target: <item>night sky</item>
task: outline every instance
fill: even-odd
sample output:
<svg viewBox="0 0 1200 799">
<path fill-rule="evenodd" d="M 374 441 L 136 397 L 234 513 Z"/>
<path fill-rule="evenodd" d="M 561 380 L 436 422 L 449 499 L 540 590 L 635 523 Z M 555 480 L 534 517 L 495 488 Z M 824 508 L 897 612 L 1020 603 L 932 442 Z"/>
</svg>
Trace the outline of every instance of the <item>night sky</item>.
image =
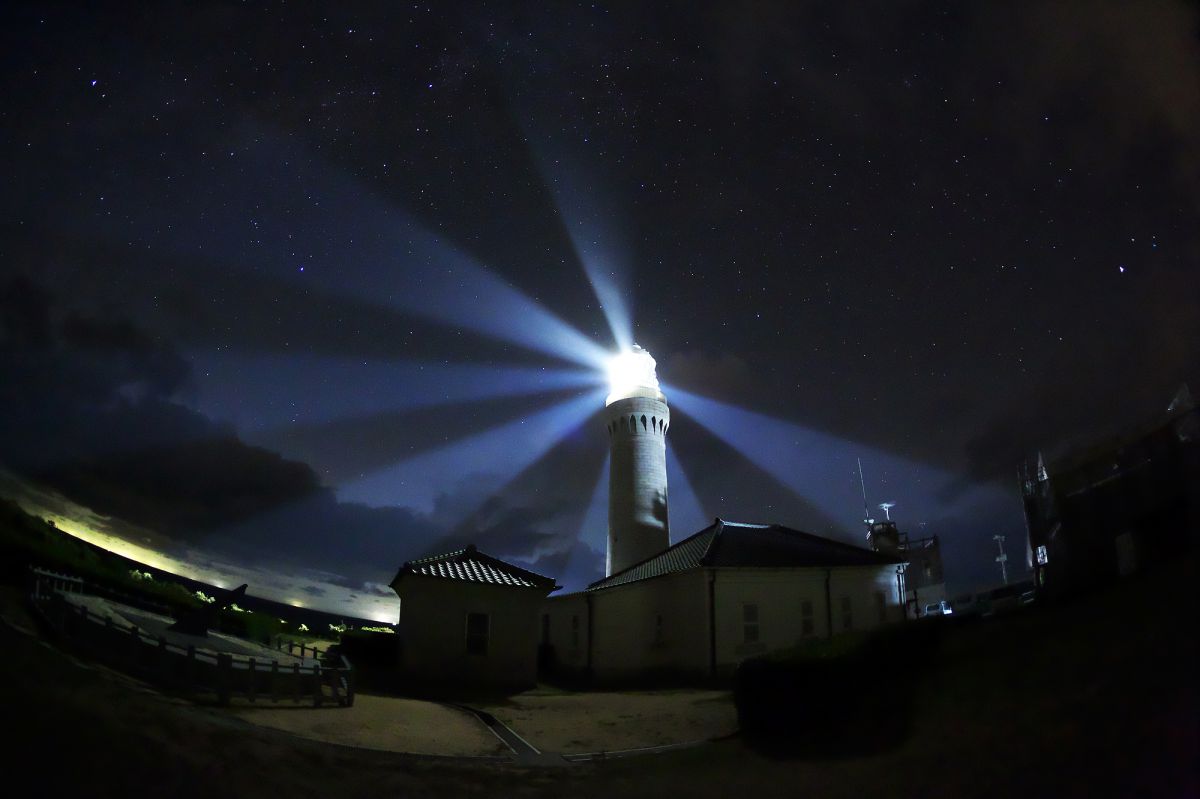
<svg viewBox="0 0 1200 799">
<path fill-rule="evenodd" d="M 713 518 L 773 522 L 862 543 L 859 457 L 872 513 L 887 500 L 903 530 L 943 538 L 952 590 L 998 581 L 993 534 L 1005 534 L 1016 577 L 1023 576 L 1024 530 L 1015 471 L 1023 457 L 1093 441 L 1162 413 L 1183 381 L 1200 390 L 1200 14 L 1184 2 L 889 3 L 808 3 L 568 5 L 322 5 L 6 5 L 0 30 L 3 95 L 0 117 L 0 459 L 10 473 L 55 491 L 183 556 L 306 571 L 347 590 L 378 594 L 403 560 L 471 542 L 577 587 L 601 575 L 605 530 L 602 356 L 634 340 L 654 354 L 673 416 L 669 439 L 672 540 L 691 534 Z"/>
</svg>

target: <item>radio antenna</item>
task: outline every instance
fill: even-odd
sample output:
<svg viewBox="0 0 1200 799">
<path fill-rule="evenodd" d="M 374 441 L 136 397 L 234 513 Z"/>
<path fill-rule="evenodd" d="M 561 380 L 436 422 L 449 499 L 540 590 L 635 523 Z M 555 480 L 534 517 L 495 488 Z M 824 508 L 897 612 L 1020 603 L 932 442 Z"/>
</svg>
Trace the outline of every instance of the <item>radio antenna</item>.
<svg viewBox="0 0 1200 799">
<path fill-rule="evenodd" d="M 862 469 L 861 458 L 857 458 L 858 469 L 864 505 L 864 524 L 869 527 L 874 521 L 870 516 L 869 505 L 865 488 L 865 482 Z"/>
</svg>

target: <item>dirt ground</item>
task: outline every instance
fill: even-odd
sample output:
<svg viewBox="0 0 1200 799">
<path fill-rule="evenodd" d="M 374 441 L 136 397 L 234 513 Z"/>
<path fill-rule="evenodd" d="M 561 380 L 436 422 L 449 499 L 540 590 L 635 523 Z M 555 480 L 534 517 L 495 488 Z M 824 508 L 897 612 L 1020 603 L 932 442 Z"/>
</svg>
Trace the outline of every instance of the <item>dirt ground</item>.
<svg viewBox="0 0 1200 799">
<path fill-rule="evenodd" d="M 492 756 L 510 753 L 508 748 L 475 717 L 463 711 L 435 703 L 410 699 L 357 694 L 352 708 L 328 707 L 317 709 L 310 707 L 236 708 L 229 710 L 233 715 L 257 725 L 284 731 L 309 739 L 388 751 L 435 755 L 470 756 Z"/>
<path fill-rule="evenodd" d="M 605 752 L 707 740 L 733 734 L 737 729 L 736 709 L 728 691 L 677 690 L 665 691 L 573 693 L 531 691 L 515 696 L 503 703 L 481 706 L 539 750 L 567 754 Z"/>
<path fill-rule="evenodd" d="M 1084 601 L 962 627 L 945 637 L 934 672 L 919 691 L 912 734 L 887 751 L 869 755 L 822 756 L 803 751 L 768 751 L 741 737 L 676 751 L 542 768 L 485 760 L 438 759 L 332 745 L 249 723 L 237 715 L 176 700 L 69 655 L 30 631 L 18 589 L 0 591 L 6 623 L 0 623 L 0 680 L 9 687 L 2 708 L 10 734 L 0 752 L 0 769 L 31 782 L 42 795 L 115 796 L 163 794 L 173 797 L 420 797 L 502 795 L 506 797 L 727 797 L 731 796 L 886 797 L 1190 797 L 1199 796 L 1196 672 L 1200 667 L 1193 627 L 1197 609 L 1195 559 L 1185 559 Z"/>
</svg>

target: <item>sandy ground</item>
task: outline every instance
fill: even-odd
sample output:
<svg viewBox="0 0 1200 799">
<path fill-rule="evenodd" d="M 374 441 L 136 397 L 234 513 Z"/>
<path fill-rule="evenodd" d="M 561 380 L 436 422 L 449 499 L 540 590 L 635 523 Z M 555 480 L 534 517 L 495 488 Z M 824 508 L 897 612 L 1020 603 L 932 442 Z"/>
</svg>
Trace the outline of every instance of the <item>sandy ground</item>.
<svg viewBox="0 0 1200 799">
<path fill-rule="evenodd" d="M 389 751 L 422 754 L 464 756 L 485 756 L 509 754 L 508 748 L 475 717 L 465 712 L 430 702 L 409 699 L 358 694 L 351 708 L 332 707 L 317 709 L 310 707 L 233 708 L 230 713 L 254 724 L 284 731 L 307 738 L 327 742 Z"/>
<path fill-rule="evenodd" d="M 711 739 L 735 732 L 737 728 L 736 710 L 729 691 L 674 690 L 666 691 L 568 693 L 530 691 L 511 698 L 503 703 L 481 707 L 513 729 L 532 745 L 540 750 L 568 754 L 622 750 Z"/>
<path fill-rule="evenodd" d="M 1200 667 L 1193 627 L 1197 578 L 1192 558 L 1083 602 L 962 628 L 944 641 L 934 678 L 919 687 L 913 734 L 889 751 L 866 755 L 818 756 L 802 750 L 763 750 L 743 737 L 659 754 L 576 763 L 562 769 L 523 767 L 505 761 L 428 758 L 331 745 L 246 722 L 225 712 L 168 697 L 58 649 L 27 616 L 21 589 L 0 586 L 0 681 L 10 687 L 3 707 L 7 723 L 16 731 L 0 749 L 0 769 L 33 781 L 40 795 L 214 797 L 388 797 L 502 796 L 506 799 L 685 796 L 691 799 L 742 797 L 963 797 L 997 799 L 1016 797 L 1199 797 L 1196 675 Z M 335 721 L 343 709 L 289 711 Z"/>
</svg>

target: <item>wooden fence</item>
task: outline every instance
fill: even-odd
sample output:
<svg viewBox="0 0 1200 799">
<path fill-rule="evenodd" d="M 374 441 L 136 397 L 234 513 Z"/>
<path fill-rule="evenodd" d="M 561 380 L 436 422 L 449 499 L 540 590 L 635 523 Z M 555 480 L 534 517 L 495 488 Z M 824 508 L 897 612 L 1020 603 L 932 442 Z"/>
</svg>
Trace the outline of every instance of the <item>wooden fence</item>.
<svg viewBox="0 0 1200 799">
<path fill-rule="evenodd" d="M 173 644 L 136 626 L 116 623 L 110 616 L 97 615 L 83 604 L 70 601 L 67 596 L 85 593 L 85 585 L 81 579 L 32 568 L 30 597 L 36 610 L 66 642 L 95 658 L 143 678 L 198 697 L 212 693 L 219 704 L 228 705 L 235 696 L 254 702 L 311 702 L 317 708 L 328 702 L 347 707 L 354 705 L 354 672 L 348 660 L 340 654 L 307 665 L 215 652 Z"/>
</svg>

